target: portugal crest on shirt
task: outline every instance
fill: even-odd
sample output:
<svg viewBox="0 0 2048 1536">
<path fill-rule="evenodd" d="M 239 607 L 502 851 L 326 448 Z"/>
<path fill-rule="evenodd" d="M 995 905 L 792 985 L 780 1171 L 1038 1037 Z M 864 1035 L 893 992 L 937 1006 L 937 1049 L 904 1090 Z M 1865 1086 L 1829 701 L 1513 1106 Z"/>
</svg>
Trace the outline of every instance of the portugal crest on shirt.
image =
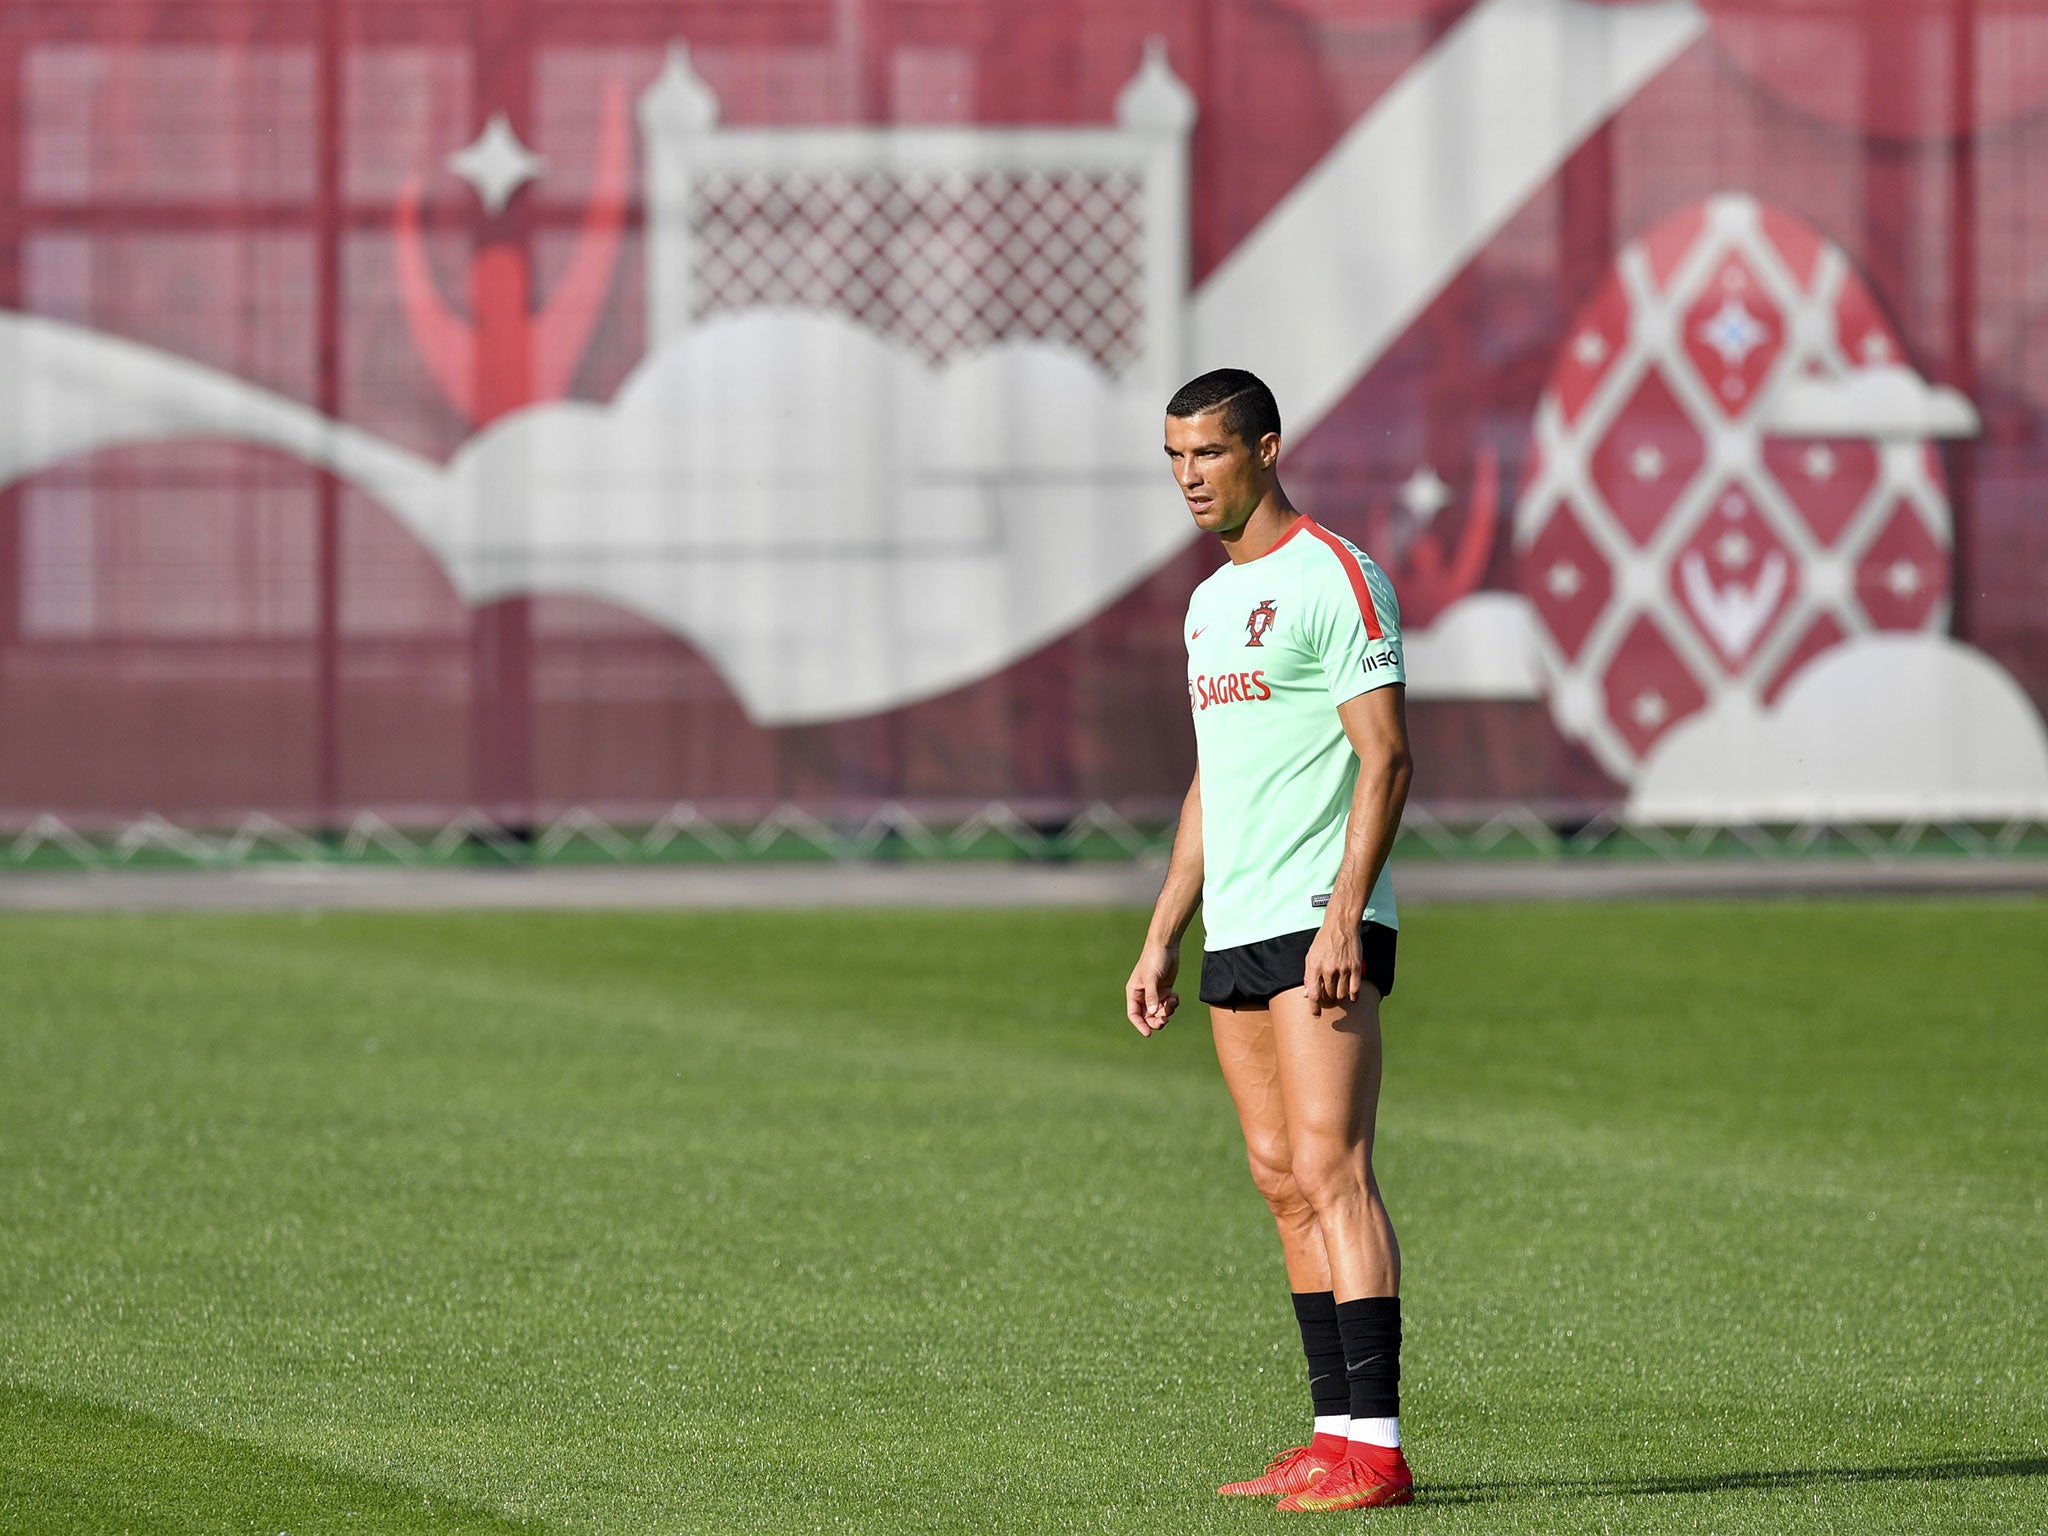
<svg viewBox="0 0 2048 1536">
<path fill-rule="evenodd" d="M 1276 618 L 1275 600 L 1262 600 L 1250 613 L 1247 624 L 1248 639 L 1246 643 L 1248 647 L 1262 647 L 1262 637 L 1271 631 Z"/>
</svg>

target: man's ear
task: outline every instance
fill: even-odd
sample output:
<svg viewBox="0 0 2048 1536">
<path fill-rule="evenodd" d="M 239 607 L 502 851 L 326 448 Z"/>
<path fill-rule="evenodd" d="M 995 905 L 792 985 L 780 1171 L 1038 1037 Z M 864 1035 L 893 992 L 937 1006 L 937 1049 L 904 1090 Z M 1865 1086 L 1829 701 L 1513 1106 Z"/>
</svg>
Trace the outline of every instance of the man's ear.
<svg viewBox="0 0 2048 1536">
<path fill-rule="evenodd" d="M 1262 469 L 1271 469 L 1277 461 L 1280 445 L 1280 433 L 1270 432 L 1263 435 L 1258 445 L 1258 458 Z"/>
</svg>

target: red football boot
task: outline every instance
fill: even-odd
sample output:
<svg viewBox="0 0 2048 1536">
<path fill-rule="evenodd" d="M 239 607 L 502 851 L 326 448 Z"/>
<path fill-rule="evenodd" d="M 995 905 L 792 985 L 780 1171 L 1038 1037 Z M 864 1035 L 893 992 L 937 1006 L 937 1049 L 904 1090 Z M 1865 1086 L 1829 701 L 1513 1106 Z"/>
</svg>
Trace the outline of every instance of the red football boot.
<svg viewBox="0 0 2048 1536">
<path fill-rule="evenodd" d="M 1302 1446 L 1291 1448 L 1273 1459 L 1260 1477 L 1221 1485 L 1216 1491 L 1223 1496 L 1258 1496 L 1291 1495 L 1310 1489 L 1343 1463 L 1347 1453 L 1343 1441 L 1333 1446 Z"/>
<path fill-rule="evenodd" d="M 1413 1477 L 1399 1448 L 1353 1445 L 1348 1460 L 1309 1486 L 1282 1499 L 1275 1508 L 1292 1512 L 1325 1512 L 1408 1504 L 1413 1499 Z"/>
</svg>

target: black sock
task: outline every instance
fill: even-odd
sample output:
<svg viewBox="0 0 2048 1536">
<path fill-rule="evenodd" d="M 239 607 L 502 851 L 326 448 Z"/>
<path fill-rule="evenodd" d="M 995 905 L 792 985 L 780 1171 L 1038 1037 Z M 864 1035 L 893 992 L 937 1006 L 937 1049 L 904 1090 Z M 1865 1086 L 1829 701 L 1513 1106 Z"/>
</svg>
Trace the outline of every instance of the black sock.
<svg viewBox="0 0 2048 1536">
<path fill-rule="evenodd" d="M 1350 1398 L 1345 1352 L 1338 1320 L 1338 1308 L 1332 1291 L 1291 1294 L 1307 1363 L 1313 1412 L 1317 1417 L 1348 1414 Z"/>
<path fill-rule="evenodd" d="M 1402 1335 L 1398 1297 L 1369 1297 L 1335 1304 L 1335 1310 L 1344 1352 L 1349 1388 L 1349 1412 L 1354 1419 L 1398 1416 L 1399 1353 Z"/>
</svg>

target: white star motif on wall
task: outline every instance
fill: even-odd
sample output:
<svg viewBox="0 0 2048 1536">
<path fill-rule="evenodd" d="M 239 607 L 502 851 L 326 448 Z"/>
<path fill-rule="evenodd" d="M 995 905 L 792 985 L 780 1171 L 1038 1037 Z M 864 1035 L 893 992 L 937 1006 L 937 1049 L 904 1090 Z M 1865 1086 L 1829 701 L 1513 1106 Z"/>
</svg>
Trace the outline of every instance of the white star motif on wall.
<svg viewBox="0 0 2048 1536">
<path fill-rule="evenodd" d="M 1764 344 L 1768 334 L 1764 327 L 1735 294 L 1729 292 L 1723 299 L 1719 309 L 1699 326 L 1698 336 L 1732 369 L 1740 367 L 1751 352 Z"/>
<path fill-rule="evenodd" d="M 1824 444 L 1816 443 L 1805 449 L 1801 462 L 1803 471 L 1810 480 L 1823 483 L 1831 479 L 1836 467 L 1836 460 L 1833 451 Z"/>
<path fill-rule="evenodd" d="M 1661 476 L 1666 466 L 1665 456 L 1653 443 L 1643 443 L 1632 451 L 1629 461 L 1630 471 L 1637 480 L 1643 482 L 1654 481 Z"/>
<path fill-rule="evenodd" d="M 1426 525 L 1449 504 L 1451 497 L 1450 487 L 1436 474 L 1433 467 L 1426 464 L 1418 467 L 1401 486 L 1398 494 L 1402 505 L 1418 523 Z"/>
<path fill-rule="evenodd" d="M 1883 580 L 1888 590 L 1903 601 L 1916 595 L 1923 585 L 1923 577 L 1918 567 L 1910 561 L 1900 559 L 1886 569 Z"/>
<path fill-rule="evenodd" d="M 1753 552 L 1753 542 L 1739 530 L 1731 529 L 1717 539 L 1714 546 L 1716 559 L 1725 568 L 1732 570 L 1738 569 L 1747 564 Z"/>
<path fill-rule="evenodd" d="M 504 111 L 493 115 L 475 141 L 448 157 L 447 167 L 474 187 L 489 213 L 500 213 L 520 186 L 542 174 L 546 161 L 526 148 L 514 132 Z"/>
<path fill-rule="evenodd" d="M 1598 366 L 1608 354 L 1608 344 L 1597 331 L 1588 330 L 1581 333 L 1575 338 L 1572 347 L 1573 358 L 1582 366 L 1589 368 Z"/>
<path fill-rule="evenodd" d="M 1864 360 L 1868 364 L 1879 365 L 1891 360 L 1892 349 L 1888 339 L 1880 333 L 1874 331 L 1866 334 L 1861 344 L 1860 350 Z"/>
<path fill-rule="evenodd" d="M 1546 588 L 1552 595 L 1560 600 L 1569 600 L 1582 588 L 1584 578 L 1577 566 L 1566 560 L 1559 560 L 1550 566 L 1544 577 Z"/>
<path fill-rule="evenodd" d="M 1647 689 L 1637 695 L 1630 705 L 1631 716 L 1638 725 L 1646 729 L 1653 729 L 1662 724 L 1668 716 L 1669 706 L 1656 689 Z"/>
</svg>

